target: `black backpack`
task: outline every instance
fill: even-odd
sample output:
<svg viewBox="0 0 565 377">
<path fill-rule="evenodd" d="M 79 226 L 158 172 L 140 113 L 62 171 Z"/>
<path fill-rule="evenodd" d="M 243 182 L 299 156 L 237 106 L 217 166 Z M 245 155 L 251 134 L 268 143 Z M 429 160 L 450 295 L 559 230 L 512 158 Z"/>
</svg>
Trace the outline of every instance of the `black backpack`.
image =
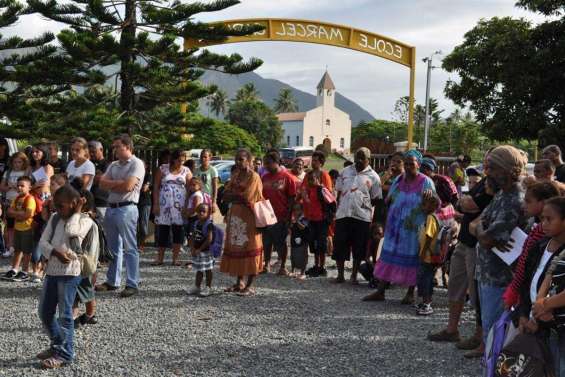
<svg viewBox="0 0 565 377">
<path fill-rule="evenodd" d="M 94 217 L 93 222 L 98 226 L 99 244 L 99 258 L 98 260 L 102 263 L 109 263 L 113 261 L 115 257 L 112 251 L 109 249 L 103 226 L 100 222 L 100 220 Z"/>
</svg>

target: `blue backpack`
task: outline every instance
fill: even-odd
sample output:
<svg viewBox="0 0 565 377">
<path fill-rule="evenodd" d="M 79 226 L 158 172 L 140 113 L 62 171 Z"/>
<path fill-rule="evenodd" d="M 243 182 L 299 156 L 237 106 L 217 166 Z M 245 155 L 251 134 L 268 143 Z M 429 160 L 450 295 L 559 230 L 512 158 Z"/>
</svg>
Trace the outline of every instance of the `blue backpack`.
<svg viewBox="0 0 565 377">
<path fill-rule="evenodd" d="M 222 255 L 224 238 L 224 231 L 213 223 L 212 220 L 207 220 L 204 224 L 202 228 L 204 238 L 208 237 L 208 229 L 210 224 L 212 225 L 213 235 L 212 242 L 209 247 L 209 249 L 212 254 L 214 258 L 218 258 Z M 193 226 L 195 229 L 199 221 L 196 221 Z"/>
</svg>

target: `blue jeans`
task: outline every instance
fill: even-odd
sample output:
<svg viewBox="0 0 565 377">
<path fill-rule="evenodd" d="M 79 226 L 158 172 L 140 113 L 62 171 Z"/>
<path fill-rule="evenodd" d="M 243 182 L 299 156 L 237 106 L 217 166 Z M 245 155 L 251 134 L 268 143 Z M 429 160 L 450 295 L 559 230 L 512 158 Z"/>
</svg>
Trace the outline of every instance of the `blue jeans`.
<svg viewBox="0 0 565 377">
<path fill-rule="evenodd" d="M 75 300 L 77 287 L 82 278 L 79 276 L 51 276 L 47 275 L 44 282 L 39 305 L 39 315 L 42 323 L 50 339 L 51 343 L 50 347 L 56 355 L 67 362 L 73 361 L 74 357 L 73 342 L 74 344 L 74 324 L 72 311 L 72 307 Z M 58 318 L 55 317 L 58 308 Z"/>
<path fill-rule="evenodd" d="M 121 278 L 122 266 L 125 253 L 125 259 L 127 278 L 126 283 L 126 287 L 137 288 L 139 280 L 139 253 L 137 247 L 137 237 L 138 207 L 133 205 L 116 208 L 108 208 L 106 212 L 104 223 L 104 227 L 109 249 L 113 252 L 115 257 L 108 269 L 106 282 L 111 286 L 118 287 L 121 285 Z"/>
<path fill-rule="evenodd" d="M 499 318 L 504 311 L 502 296 L 506 288 L 505 287 L 493 286 L 479 282 L 478 287 L 481 312 L 483 335 L 483 340 L 486 341 L 490 329 Z"/>
<path fill-rule="evenodd" d="M 555 375 L 557 377 L 565 377 L 565 331 L 562 330 L 560 334 L 552 330 L 549 340 L 549 344 L 554 361 Z"/>
<path fill-rule="evenodd" d="M 434 276 L 435 268 L 432 264 L 425 263 L 421 263 L 417 275 L 417 281 L 418 297 L 432 297 L 433 293 L 433 280 Z"/>
</svg>

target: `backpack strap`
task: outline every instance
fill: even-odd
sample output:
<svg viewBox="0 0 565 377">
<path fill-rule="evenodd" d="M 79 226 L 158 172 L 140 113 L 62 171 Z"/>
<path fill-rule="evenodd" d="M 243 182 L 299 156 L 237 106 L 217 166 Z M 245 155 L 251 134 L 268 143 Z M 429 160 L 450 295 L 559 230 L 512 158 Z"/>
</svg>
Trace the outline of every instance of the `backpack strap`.
<svg viewBox="0 0 565 377">
<path fill-rule="evenodd" d="M 61 217 L 60 216 L 58 213 L 54 213 L 51 218 L 51 224 L 50 229 L 51 233 L 49 239 L 49 243 L 51 243 L 53 239 L 57 225 Z"/>
</svg>

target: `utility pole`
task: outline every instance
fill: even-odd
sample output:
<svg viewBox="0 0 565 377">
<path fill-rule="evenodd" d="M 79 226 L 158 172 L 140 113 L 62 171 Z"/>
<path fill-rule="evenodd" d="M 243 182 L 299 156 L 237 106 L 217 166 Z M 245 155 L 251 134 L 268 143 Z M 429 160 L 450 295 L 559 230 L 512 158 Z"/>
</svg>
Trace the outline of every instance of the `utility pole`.
<svg viewBox="0 0 565 377">
<path fill-rule="evenodd" d="M 425 115 L 424 138 L 424 151 L 427 151 L 428 147 L 429 131 L 431 117 L 430 110 L 430 94 L 431 76 L 431 72 L 434 67 L 432 63 L 433 56 L 441 54 L 441 50 L 438 50 L 430 55 L 430 56 L 423 59 L 423 62 L 427 62 L 427 78 L 426 87 L 425 110 Z"/>
</svg>

